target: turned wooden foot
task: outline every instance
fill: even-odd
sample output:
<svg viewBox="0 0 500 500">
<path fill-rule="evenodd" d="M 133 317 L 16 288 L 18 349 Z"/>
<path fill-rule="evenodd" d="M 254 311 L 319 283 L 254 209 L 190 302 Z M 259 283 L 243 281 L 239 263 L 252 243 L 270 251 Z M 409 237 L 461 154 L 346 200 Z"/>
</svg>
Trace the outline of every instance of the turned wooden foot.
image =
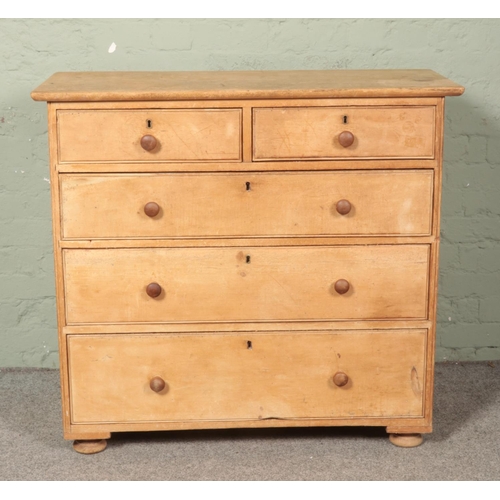
<svg viewBox="0 0 500 500">
<path fill-rule="evenodd" d="M 423 440 L 422 434 L 398 434 L 390 433 L 389 438 L 390 442 L 395 445 L 401 447 L 409 448 L 418 446 L 422 444 Z"/>
<path fill-rule="evenodd" d="M 100 440 L 75 440 L 73 444 L 74 450 L 82 454 L 93 454 L 98 453 L 102 451 L 106 448 L 107 444 L 107 440 L 102 439 Z"/>
</svg>

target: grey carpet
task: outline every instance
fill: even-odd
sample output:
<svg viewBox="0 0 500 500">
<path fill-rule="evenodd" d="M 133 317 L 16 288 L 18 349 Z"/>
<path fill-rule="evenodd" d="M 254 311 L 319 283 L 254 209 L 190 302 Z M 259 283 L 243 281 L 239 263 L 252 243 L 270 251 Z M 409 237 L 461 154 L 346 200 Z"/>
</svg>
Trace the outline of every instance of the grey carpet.
<svg viewBox="0 0 500 500">
<path fill-rule="evenodd" d="M 383 429 L 375 428 L 249 429 L 226 430 L 114 434 L 104 452 L 89 457 L 72 451 L 72 442 L 62 440 L 58 371 L 52 370 L 0 369 L 0 480 L 300 480 L 500 480 L 500 362 L 438 364 L 436 370 L 434 432 L 427 436 L 422 446 L 411 449 L 398 448 L 390 444 Z"/>
</svg>

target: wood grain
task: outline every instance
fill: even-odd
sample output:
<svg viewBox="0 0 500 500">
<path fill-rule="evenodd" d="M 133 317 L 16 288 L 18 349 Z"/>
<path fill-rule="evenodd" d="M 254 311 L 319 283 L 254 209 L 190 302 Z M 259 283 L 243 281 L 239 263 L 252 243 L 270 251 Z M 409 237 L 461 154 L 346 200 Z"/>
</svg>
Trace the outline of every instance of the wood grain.
<svg viewBox="0 0 500 500">
<path fill-rule="evenodd" d="M 57 113 L 58 126 L 59 162 L 156 161 L 230 161 L 241 160 L 241 109 L 206 109 L 204 110 L 109 110 L 62 110 Z M 151 151 L 145 150 L 140 140 L 146 135 L 151 135 L 155 140 L 156 145 Z M 147 128 L 149 119 L 152 128 Z"/>
<path fill-rule="evenodd" d="M 111 432 L 209 428 L 378 425 L 395 436 L 431 432 L 438 269 L 444 111 L 444 96 L 462 94 L 464 88 L 429 70 L 335 70 L 329 71 L 165 72 L 100 72 L 56 74 L 32 93 L 34 100 L 48 100 L 50 164 L 64 438 L 89 441 L 109 438 Z"/>
<path fill-rule="evenodd" d="M 418 70 L 339 70 L 273 71 L 155 72 L 63 72 L 55 74 L 31 93 L 33 100 L 60 101 L 108 101 L 230 99 L 308 98 L 367 97 L 414 97 L 460 95 L 465 91 L 463 87 L 430 70 Z"/>
<path fill-rule="evenodd" d="M 246 100 L 242 99 L 228 100 L 203 100 L 166 100 L 161 102 L 155 101 L 129 101 L 125 103 L 121 101 L 113 101 L 93 102 L 87 101 L 59 102 L 53 103 L 58 110 L 144 110 L 149 109 L 153 110 L 162 109 L 238 109 L 243 108 L 251 111 L 252 108 L 271 107 L 326 107 L 331 106 L 335 107 L 358 106 L 436 106 L 442 97 L 383 97 L 361 98 L 350 97 L 352 98 L 306 98 L 258 99 Z"/>
<path fill-rule="evenodd" d="M 201 420 L 250 418 L 255 419 L 360 416 L 397 416 L 406 417 L 422 415 L 422 393 L 416 394 L 412 388 L 410 373 L 415 370 L 423 375 L 425 331 L 384 331 L 325 334 L 246 334 L 183 336 L 114 336 L 69 337 L 69 348 L 73 423 L 108 422 L 135 422 L 155 420 Z M 344 387 L 337 387 L 331 378 L 340 369 L 349 375 L 349 382 Z M 155 375 L 165 380 L 167 387 L 160 393 L 156 393 L 148 386 Z M 247 348 L 250 340 L 253 348 Z"/>
<path fill-rule="evenodd" d="M 61 175 L 61 200 L 63 237 L 67 239 L 205 237 L 365 235 L 431 235 L 433 171 L 415 171 L 400 171 L 261 174 L 257 173 L 237 174 L 76 175 Z M 344 216 L 339 213 L 338 201 L 347 198 L 350 204 L 349 213 Z"/>
<path fill-rule="evenodd" d="M 388 425 L 386 428 L 387 433 L 400 434 L 411 434 L 418 433 L 416 434 L 427 433 L 432 433 L 432 425 L 416 425 L 413 421 L 413 423 L 401 421 L 397 426 Z"/>
<path fill-rule="evenodd" d="M 67 299 L 66 316 L 68 324 L 89 323 L 196 321 L 267 321 L 331 319 L 425 319 L 427 315 L 427 301 L 429 253 L 429 245 L 381 246 L 369 246 L 262 248 L 258 247 L 234 248 L 64 250 L 65 290 Z M 351 285 L 348 293 L 340 295 L 332 289 L 337 279 L 347 279 Z M 154 300 L 147 295 L 146 288 L 153 281 L 162 287 L 162 294 Z"/>
<path fill-rule="evenodd" d="M 436 336 L 437 308 L 438 296 L 439 263 L 441 212 L 442 187 L 443 171 L 442 165 L 443 153 L 444 127 L 444 97 L 437 106 L 436 149 L 436 155 L 441 167 L 436 170 L 434 180 L 435 184 L 433 204 L 433 231 L 436 239 L 431 246 L 431 254 L 430 252 L 431 265 L 429 271 L 429 318 L 432 322 L 432 326 L 429 331 L 429 337 L 426 356 L 427 384 L 425 394 L 424 411 L 427 422 L 431 425 L 432 424 L 434 384 L 429 382 L 434 379 L 434 371 Z"/>
<path fill-rule="evenodd" d="M 388 107 L 304 108 L 262 108 L 254 109 L 254 126 L 253 130 L 254 160 L 270 160 L 356 158 L 434 158 L 434 107 Z M 354 134 L 354 144 L 345 148 L 339 141 L 341 136 L 346 130 Z M 348 123 L 344 123 L 345 116 Z"/>
<path fill-rule="evenodd" d="M 399 245 L 414 244 L 426 244 L 433 243 L 436 239 L 434 235 L 428 236 L 311 236 L 279 237 L 273 236 L 265 237 L 245 237 L 235 238 L 214 237 L 210 238 L 202 237 L 196 237 L 141 239 L 86 239 L 62 240 L 58 243 L 60 248 L 79 248 L 83 249 L 116 248 L 189 248 L 212 247 L 223 247 L 230 248 L 245 247 L 249 245 L 256 246 L 282 247 L 305 246 L 315 247 L 337 245 L 364 245 L 395 244 Z"/>
<path fill-rule="evenodd" d="M 214 173 L 221 172 L 269 172 L 279 171 L 284 172 L 304 171 L 363 170 L 371 170 L 436 169 L 439 165 L 436 159 L 407 159 L 389 160 L 380 159 L 369 161 L 364 159 L 338 158 L 334 160 L 308 160 L 307 163 L 300 161 L 282 161 L 234 162 L 230 161 L 224 162 L 184 162 L 180 165 L 176 162 L 152 162 L 116 163 L 112 162 L 104 163 L 100 162 L 84 163 L 58 163 L 56 167 L 59 173 L 163 173 L 169 172 L 176 173 L 180 172 L 189 173 L 210 172 Z"/>
<path fill-rule="evenodd" d="M 427 433 L 432 432 L 432 428 L 425 425 L 425 419 L 421 417 L 343 417 L 321 418 L 309 417 L 305 418 L 277 418 L 261 420 L 252 419 L 218 420 L 155 421 L 127 423 L 116 423 L 112 422 L 84 424 L 72 424 L 68 439 L 94 439 L 91 436 L 98 432 L 103 433 L 157 431 L 204 429 L 264 428 L 301 427 L 320 427 L 341 426 L 345 427 L 374 426 L 383 427 L 394 424 L 401 425 L 407 425 L 410 433 L 416 432 Z M 407 427 L 398 427 L 404 433 Z"/>
<path fill-rule="evenodd" d="M 70 325 L 63 328 L 64 335 L 108 334 L 119 333 L 184 333 L 188 334 L 234 332 L 253 332 L 258 331 L 262 333 L 281 331 L 291 332 L 298 331 L 315 331 L 319 332 L 343 330 L 377 330 L 382 329 L 386 330 L 403 329 L 429 329 L 433 324 L 428 320 L 359 320 L 357 321 L 304 321 L 270 322 L 223 323 L 217 322 L 183 322 L 156 324 L 134 324 L 130 323 L 112 324 L 104 324 Z"/>
<path fill-rule="evenodd" d="M 54 266 L 56 301 L 56 307 L 58 338 L 59 359 L 62 411 L 62 421 L 63 433 L 69 432 L 70 424 L 69 391 L 69 377 L 67 363 L 67 350 L 66 341 L 67 337 L 63 333 L 63 329 L 66 325 L 65 304 L 63 265 L 63 257 L 59 245 L 61 231 L 60 198 L 60 187 L 58 177 L 58 173 L 56 168 L 58 155 L 57 150 L 57 118 L 55 106 L 49 103 L 47 107 L 49 148 L 49 163 L 51 198 L 52 222 L 52 232 L 54 255 Z"/>
</svg>

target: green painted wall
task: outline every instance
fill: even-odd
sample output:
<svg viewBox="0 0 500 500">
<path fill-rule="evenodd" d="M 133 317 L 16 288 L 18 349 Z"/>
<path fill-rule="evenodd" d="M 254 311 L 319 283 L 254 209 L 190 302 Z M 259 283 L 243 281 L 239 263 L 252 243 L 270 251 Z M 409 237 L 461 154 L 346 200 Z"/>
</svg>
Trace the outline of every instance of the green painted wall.
<svg viewBox="0 0 500 500">
<path fill-rule="evenodd" d="M 45 104 L 32 102 L 29 92 L 56 71 L 131 70 L 336 69 L 430 68 L 465 86 L 467 91 L 462 97 L 448 98 L 446 108 L 445 162 L 437 360 L 500 360 L 500 121 L 500 21 L 494 19 L 478 20 L 294 20 L 220 20 L 83 20 L 4 20 L 0 21 L 0 254 L 0 366 L 54 367 L 58 365 L 48 174 L 47 132 Z M 111 54 L 107 50 L 114 41 L 117 47 Z"/>
</svg>

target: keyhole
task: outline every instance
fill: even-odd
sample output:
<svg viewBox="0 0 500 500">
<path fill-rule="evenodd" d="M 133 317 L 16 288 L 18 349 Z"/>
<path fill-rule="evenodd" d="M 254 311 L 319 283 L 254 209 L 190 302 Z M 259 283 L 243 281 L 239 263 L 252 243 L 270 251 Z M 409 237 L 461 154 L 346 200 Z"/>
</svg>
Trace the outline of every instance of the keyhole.
<svg viewBox="0 0 500 500">
<path fill-rule="evenodd" d="M 246 263 L 250 263 L 251 258 L 250 255 L 247 255 L 246 258 Z"/>
<path fill-rule="evenodd" d="M 249 191 L 250 189 L 250 182 L 246 182 L 246 190 Z"/>
<path fill-rule="evenodd" d="M 152 128 L 152 121 L 148 119 L 147 122 L 147 128 Z"/>
<path fill-rule="evenodd" d="M 343 124 L 347 124 L 348 123 L 348 119 L 347 115 L 344 115 L 343 118 Z"/>
<path fill-rule="evenodd" d="M 252 348 L 252 341 L 247 341 L 247 349 L 251 350 Z"/>
</svg>

